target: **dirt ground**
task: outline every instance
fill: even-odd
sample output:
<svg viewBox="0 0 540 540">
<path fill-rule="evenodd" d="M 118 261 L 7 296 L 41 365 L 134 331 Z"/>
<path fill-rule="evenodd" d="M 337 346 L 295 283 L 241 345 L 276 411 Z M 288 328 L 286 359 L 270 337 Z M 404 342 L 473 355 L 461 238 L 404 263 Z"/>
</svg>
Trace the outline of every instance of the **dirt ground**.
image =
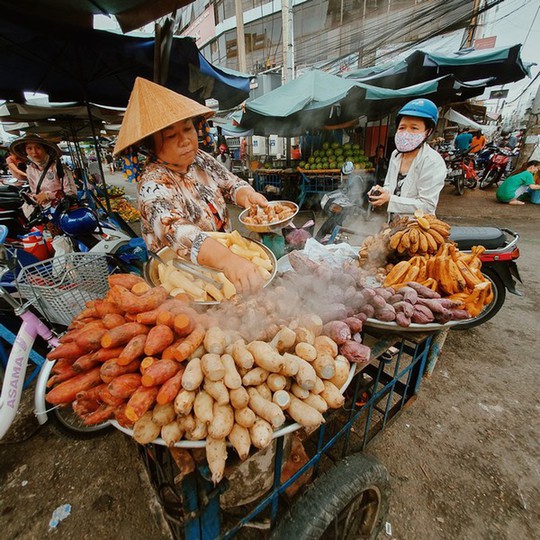
<svg viewBox="0 0 540 540">
<path fill-rule="evenodd" d="M 443 193 L 439 209 L 439 216 L 456 225 L 495 225 L 515 230 L 521 234 L 519 267 L 523 280 L 523 297 L 509 296 L 503 309 L 493 320 L 478 328 L 450 334 L 433 375 L 424 381 L 417 401 L 369 445 L 368 453 L 378 458 L 389 470 L 392 480 L 392 493 L 387 529 L 379 537 L 405 540 L 488 539 L 537 539 L 540 520 L 539 466 L 540 448 L 539 429 L 540 407 L 537 367 L 539 356 L 534 337 L 540 308 L 540 290 L 537 269 L 540 265 L 540 207 L 530 204 L 520 207 L 496 204 L 493 192 L 467 191 L 463 197 L 456 197 L 448 186 Z M 23 442 L 15 442 L 31 432 L 37 426 L 31 412 L 31 392 L 26 392 L 25 405 L 7 439 L 13 443 L 0 445 L 0 528 L 3 538 L 28 540 L 40 537 L 98 540 L 105 538 L 157 539 L 170 537 L 139 459 L 135 444 L 118 431 L 90 441 L 74 441 L 58 435 L 47 425 Z M 71 514 L 54 529 L 49 531 L 49 521 L 55 508 L 66 503 L 71 504 Z"/>
</svg>

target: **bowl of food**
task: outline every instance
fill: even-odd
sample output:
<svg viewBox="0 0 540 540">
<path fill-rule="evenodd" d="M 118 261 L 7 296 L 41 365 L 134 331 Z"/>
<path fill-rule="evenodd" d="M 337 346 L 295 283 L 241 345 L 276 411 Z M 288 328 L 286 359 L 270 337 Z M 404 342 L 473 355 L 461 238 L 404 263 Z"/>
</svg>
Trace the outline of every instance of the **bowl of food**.
<svg viewBox="0 0 540 540">
<path fill-rule="evenodd" d="M 162 285 L 169 293 L 173 297 L 180 295 L 186 295 L 197 304 L 208 305 L 214 305 L 232 298 L 236 295 L 236 289 L 223 273 L 208 267 L 194 265 L 189 262 L 179 258 L 172 249 L 164 247 L 145 263 L 144 270 L 144 276 L 147 282 L 154 286 Z M 258 270 L 263 278 L 265 287 L 273 280 L 277 271 L 277 261 L 275 256 L 269 248 L 257 241 L 243 237 L 235 230 L 231 233 L 212 232 L 208 234 L 213 238 L 227 247 L 234 253 L 247 259 L 257 266 Z"/>
<path fill-rule="evenodd" d="M 271 233 L 278 232 L 289 224 L 300 210 L 296 203 L 289 201 L 270 201 L 267 207 L 263 207 L 255 205 L 242 211 L 239 216 L 239 220 L 245 228 L 253 232 L 260 233 Z"/>
</svg>

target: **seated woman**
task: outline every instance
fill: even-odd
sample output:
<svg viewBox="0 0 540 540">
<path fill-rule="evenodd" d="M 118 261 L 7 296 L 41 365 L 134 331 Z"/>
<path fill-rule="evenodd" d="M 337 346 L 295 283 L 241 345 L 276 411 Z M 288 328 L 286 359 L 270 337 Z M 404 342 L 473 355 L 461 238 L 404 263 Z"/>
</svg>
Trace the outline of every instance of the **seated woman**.
<svg viewBox="0 0 540 540">
<path fill-rule="evenodd" d="M 208 231 L 230 231 L 226 200 L 247 209 L 251 205 L 267 206 L 267 200 L 247 183 L 231 173 L 216 159 L 198 148 L 197 124 L 199 119 L 212 116 L 212 110 L 190 99 L 142 78 L 137 77 L 114 149 L 115 154 L 133 146 L 138 146 L 149 155 L 139 180 L 138 193 L 142 235 L 149 249 L 155 251 L 167 246 L 173 249 L 179 256 L 189 258 L 195 263 L 221 270 L 241 292 L 248 292 L 262 288 L 262 277 L 253 263 L 237 255 L 208 235 Z"/>
<path fill-rule="evenodd" d="M 425 142 L 435 129 L 438 119 L 438 108 L 431 100 L 421 98 L 408 103 L 396 114 L 397 129 L 395 135 L 396 150 L 392 153 L 383 187 L 375 186 L 369 193 L 371 204 L 376 207 L 387 205 L 388 214 L 411 215 L 418 209 L 429 214 L 435 214 L 440 193 L 444 186 L 447 171 L 444 159 Z"/>
<path fill-rule="evenodd" d="M 533 190 L 540 189 L 540 185 L 535 183 L 535 176 L 540 170 L 540 161 L 533 160 L 526 163 L 519 169 L 510 176 L 506 178 L 498 188 L 496 193 L 496 197 L 499 202 L 506 203 L 513 205 L 521 205 L 526 204 L 517 198 L 526 192 L 526 188 Z"/>
</svg>

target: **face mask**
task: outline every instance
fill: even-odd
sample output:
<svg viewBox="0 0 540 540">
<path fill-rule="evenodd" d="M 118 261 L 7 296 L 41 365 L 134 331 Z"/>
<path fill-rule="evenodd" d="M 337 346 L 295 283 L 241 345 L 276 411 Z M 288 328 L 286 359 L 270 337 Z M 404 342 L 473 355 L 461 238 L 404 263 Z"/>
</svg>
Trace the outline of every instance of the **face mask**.
<svg viewBox="0 0 540 540">
<path fill-rule="evenodd" d="M 424 141 L 426 137 L 426 132 L 416 133 L 411 133 L 407 131 L 398 131 L 395 135 L 395 141 L 396 147 L 398 151 L 403 153 L 410 152 L 418 148 Z"/>
</svg>

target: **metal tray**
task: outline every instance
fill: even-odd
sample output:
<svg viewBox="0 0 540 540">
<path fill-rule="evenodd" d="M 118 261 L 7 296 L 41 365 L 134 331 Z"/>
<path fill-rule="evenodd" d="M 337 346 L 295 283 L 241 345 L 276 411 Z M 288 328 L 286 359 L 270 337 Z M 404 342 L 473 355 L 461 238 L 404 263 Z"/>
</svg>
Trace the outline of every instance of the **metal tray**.
<svg viewBox="0 0 540 540">
<path fill-rule="evenodd" d="M 273 439 L 284 436 L 297 430 L 303 427 L 300 423 L 290 423 L 273 432 Z M 207 445 L 205 440 L 197 441 L 190 441 L 185 440 L 176 442 L 174 446 L 180 448 L 203 448 Z M 358 364 L 352 363 L 351 364 L 349 375 L 347 380 L 340 390 L 340 393 L 343 394 L 350 384 L 356 372 Z M 133 436 L 133 430 L 122 426 L 115 420 L 111 420 L 110 423 L 117 429 L 128 435 Z M 151 443 L 166 446 L 165 440 L 164 442 L 162 438 L 157 438 Z"/>
<path fill-rule="evenodd" d="M 450 321 L 444 324 L 436 323 L 429 323 L 425 324 L 411 323 L 409 327 L 403 327 L 394 322 L 383 322 L 373 318 L 369 318 L 364 322 L 364 326 L 383 330 L 387 332 L 401 333 L 408 332 L 414 332 L 419 333 L 437 331 L 455 326 L 461 323 L 468 322 L 473 319 L 469 319 L 457 321 Z"/>
<path fill-rule="evenodd" d="M 148 283 L 154 286 L 160 285 L 157 267 L 158 261 L 152 258 L 151 258 L 144 264 L 143 271 L 143 277 Z M 277 272 L 277 260 L 274 254 L 267 246 L 256 240 L 244 237 L 249 241 L 257 244 L 266 252 L 272 264 L 272 269 L 270 272 L 270 277 L 263 286 L 264 287 L 268 286 L 274 278 Z M 177 257 L 177 256 L 172 249 L 166 247 L 159 250 L 156 254 L 166 262 Z M 221 303 L 218 301 L 208 301 L 204 302 L 198 301 L 194 301 L 195 304 L 200 305 L 217 305 Z M 201 269 L 207 270 L 210 272 L 215 272 L 212 269 L 201 266 Z"/>
<path fill-rule="evenodd" d="M 294 210 L 294 214 L 286 219 L 268 224 L 261 224 L 259 225 L 247 223 L 244 220 L 249 212 L 249 208 L 242 211 L 238 218 L 241 224 L 247 229 L 253 232 L 260 233 L 271 233 L 278 232 L 283 228 L 289 225 L 299 211 L 299 206 L 295 203 L 291 201 L 272 201 L 268 204 L 272 206 L 279 204 L 290 207 Z"/>
</svg>

